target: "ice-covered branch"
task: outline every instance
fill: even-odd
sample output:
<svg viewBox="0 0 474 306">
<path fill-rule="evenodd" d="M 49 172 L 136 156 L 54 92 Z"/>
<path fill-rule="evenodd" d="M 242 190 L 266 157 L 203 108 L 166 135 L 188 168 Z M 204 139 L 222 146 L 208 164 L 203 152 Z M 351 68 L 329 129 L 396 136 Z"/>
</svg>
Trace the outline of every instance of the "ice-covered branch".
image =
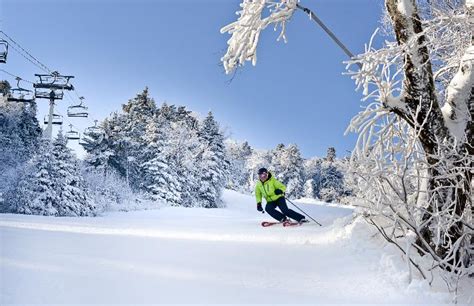
<svg viewBox="0 0 474 306">
<path fill-rule="evenodd" d="M 228 47 L 226 54 L 221 59 L 227 75 L 238 67 L 244 65 L 245 61 L 251 61 L 253 65 L 256 65 L 257 57 L 257 48 L 261 32 L 270 24 L 281 27 L 281 31 L 277 40 L 283 39 L 286 43 L 286 24 L 291 18 L 295 10 L 299 0 L 283 0 L 279 1 L 263 0 L 244 0 L 240 5 L 242 9 L 236 13 L 240 16 L 237 21 L 231 23 L 223 27 L 220 31 L 222 33 L 227 33 L 231 34 L 231 38 L 227 41 Z M 269 9 L 269 16 L 263 17 L 265 9 Z"/>
</svg>

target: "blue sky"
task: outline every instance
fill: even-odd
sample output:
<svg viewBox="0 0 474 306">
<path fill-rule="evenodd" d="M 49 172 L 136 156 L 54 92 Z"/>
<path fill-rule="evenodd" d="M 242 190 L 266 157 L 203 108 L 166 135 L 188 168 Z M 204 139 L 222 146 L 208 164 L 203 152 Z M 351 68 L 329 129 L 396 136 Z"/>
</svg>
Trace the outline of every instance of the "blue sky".
<svg viewBox="0 0 474 306">
<path fill-rule="evenodd" d="M 352 80 L 343 74 L 345 55 L 303 12 L 297 12 L 287 27 L 288 43 L 276 42 L 278 33 L 269 28 L 263 33 L 258 50 L 258 62 L 256 68 L 247 63 L 230 83 L 220 64 L 220 58 L 225 52 L 228 35 L 218 33 L 221 27 L 235 20 L 235 11 L 239 9 L 240 0 L 120 0 L 74 0 L 70 1 L 30 0 L 0 0 L 0 27 L 47 66 L 62 73 L 75 75 L 74 84 L 79 94 L 85 96 L 93 118 L 85 120 L 67 118 L 79 131 L 92 124 L 92 119 L 103 119 L 147 86 L 156 101 L 182 105 L 201 114 L 211 110 L 228 135 L 237 140 L 248 140 L 251 145 L 258 148 L 272 148 L 279 143 L 297 143 L 305 157 L 325 155 L 327 147 L 335 146 L 340 156 L 354 147 L 355 135 L 343 136 L 350 119 L 360 110 L 362 103 Z M 379 23 L 383 4 L 382 0 L 306 0 L 301 3 L 312 9 L 340 38 L 355 53 L 360 53 Z M 11 49 L 8 60 L 1 68 L 29 80 L 34 80 L 34 73 L 42 72 Z M 58 104 L 59 113 L 65 114 L 71 101 L 66 99 Z M 39 102 L 40 117 L 45 114 L 47 101 L 43 100 Z M 2 73 L 1 78 L 13 79 Z"/>
</svg>

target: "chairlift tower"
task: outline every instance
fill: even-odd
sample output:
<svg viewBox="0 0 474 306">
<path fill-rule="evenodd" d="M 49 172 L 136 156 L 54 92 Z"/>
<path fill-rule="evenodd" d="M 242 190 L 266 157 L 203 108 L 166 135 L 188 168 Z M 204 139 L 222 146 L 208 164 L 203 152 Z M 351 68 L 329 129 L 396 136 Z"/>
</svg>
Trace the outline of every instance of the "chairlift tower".
<svg viewBox="0 0 474 306">
<path fill-rule="evenodd" d="M 35 89 L 35 97 L 38 98 L 49 99 L 50 103 L 49 104 L 48 123 L 45 129 L 45 136 L 52 140 L 52 131 L 54 116 L 54 106 L 56 100 L 62 100 L 65 90 L 69 91 L 74 89 L 73 85 L 70 83 L 70 79 L 74 78 L 74 76 L 69 76 L 61 75 L 56 71 L 49 74 L 35 74 L 36 77 L 38 77 L 38 82 L 33 85 Z"/>
</svg>

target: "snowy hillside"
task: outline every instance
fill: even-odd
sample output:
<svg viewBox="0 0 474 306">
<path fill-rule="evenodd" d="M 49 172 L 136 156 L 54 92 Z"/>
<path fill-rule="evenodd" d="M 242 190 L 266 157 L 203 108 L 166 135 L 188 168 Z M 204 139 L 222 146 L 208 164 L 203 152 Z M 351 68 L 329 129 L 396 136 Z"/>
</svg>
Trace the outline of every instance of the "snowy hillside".
<svg viewBox="0 0 474 306">
<path fill-rule="evenodd" d="M 0 304 L 21 303 L 113 303 L 327 303 L 365 303 L 436 304 L 449 302 L 449 295 L 435 293 L 427 288 L 427 284 L 416 280 L 408 286 L 406 267 L 397 252 L 383 244 L 378 238 L 368 238 L 372 229 L 359 219 L 353 219 L 353 208 L 319 203 L 299 204 L 325 226 L 312 224 L 291 228 L 276 226 L 264 229 L 259 223 L 270 218 L 255 211 L 254 198 L 227 190 L 223 195 L 228 207 L 224 209 L 174 208 L 123 213 L 111 213 L 95 218 L 58 218 L 5 214 L 0 215 L 1 253 L 1 287 Z"/>
</svg>

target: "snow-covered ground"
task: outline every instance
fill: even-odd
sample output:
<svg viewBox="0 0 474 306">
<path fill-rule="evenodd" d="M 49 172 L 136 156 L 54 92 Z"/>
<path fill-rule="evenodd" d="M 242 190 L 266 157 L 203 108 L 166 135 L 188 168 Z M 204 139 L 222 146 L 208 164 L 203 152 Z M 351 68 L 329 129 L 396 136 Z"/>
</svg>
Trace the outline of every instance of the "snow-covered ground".
<svg viewBox="0 0 474 306">
<path fill-rule="evenodd" d="M 0 266 L 0 305 L 34 303 L 53 304 L 108 303 L 112 304 L 165 303 L 310 303 L 314 304 L 331 303 L 386 303 L 435 305 L 450 302 L 449 294 L 435 292 L 423 282 L 414 280 L 409 286 L 407 269 L 397 252 L 382 243 L 378 237 L 370 237 L 373 230 L 361 220 L 353 218 L 352 208 L 319 203 L 299 204 L 325 226 L 312 224 L 291 228 L 277 226 L 266 228 L 260 226 L 261 220 L 270 220 L 268 216 L 257 213 L 253 197 L 226 190 L 224 197 L 228 207 L 224 209 L 190 209 L 169 207 L 155 210 L 113 213 L 94 218 L 60 218 L 6 214 L 0 216 L 1 261 Z"/>
</svg>

